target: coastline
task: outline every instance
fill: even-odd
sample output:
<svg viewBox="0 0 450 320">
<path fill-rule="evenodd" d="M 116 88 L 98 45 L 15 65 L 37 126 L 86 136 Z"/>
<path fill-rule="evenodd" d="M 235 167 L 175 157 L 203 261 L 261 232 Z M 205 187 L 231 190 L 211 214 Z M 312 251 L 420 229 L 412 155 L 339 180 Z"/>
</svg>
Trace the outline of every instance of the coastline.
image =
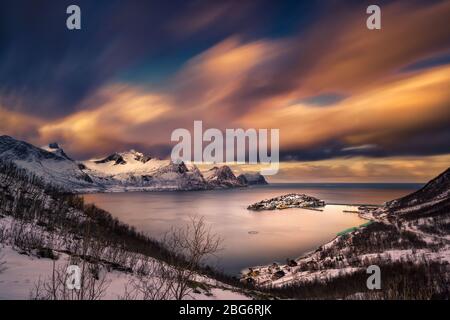
<svg viewBox="0 0 450 320">
<path fill-rule="evenodd" d="M 327 241 L 313 249 L 293 259 L 293 260 L 297 261 L 308 258 L 315 253 L 321 248 L 332 244 L 343 235 L 336 234 L 331 240 Z M 241 275 L 241 279 L 245 278 L 244 272 L 252 269 L 255 270 L 264 268 L 268 268 L 270 266 L 268 263 L 264 265 L 260 265 L 252 266 L 242 269 Z M 363 214 L 360 210 L 357 212 L 344 211 L 342 212 L 357 214 L 361 218 L 369 222 L 374 220 L 376 218 L 372 218 L 366 214 Z M 362 205 L 346 204 L 330 203 L 326 203 L 326 205 L 342 205 L 358 207 Z M 351 232 L 355 232 L 363 226 L 359 225 L 354 227 L 357 229 Z M 300 208 L 303 209 L 321 211 L 313 208 Z M 380 204 L 379 207 L 383 207 Z"/>
</svg>

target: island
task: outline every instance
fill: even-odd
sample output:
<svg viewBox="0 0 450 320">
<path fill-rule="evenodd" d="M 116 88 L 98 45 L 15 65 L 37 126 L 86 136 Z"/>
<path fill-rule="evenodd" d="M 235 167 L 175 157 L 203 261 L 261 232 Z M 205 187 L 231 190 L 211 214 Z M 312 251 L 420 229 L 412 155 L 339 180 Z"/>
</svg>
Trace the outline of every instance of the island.
<svg viewBox="0 0 450 320">
<path fill-rule="evenodd" d="M 257 211 L 264 210 L 271 210 L 292 208 L 315 209 L 325 206 L 325 202 L 324 201 L 311 196 L 304 194 L 300 194 L 292 193 L 272 198 L 263 200 L 259 202 L 252 204 L 247 207 L 248 210 L 253 210 Z"/>
</svg>

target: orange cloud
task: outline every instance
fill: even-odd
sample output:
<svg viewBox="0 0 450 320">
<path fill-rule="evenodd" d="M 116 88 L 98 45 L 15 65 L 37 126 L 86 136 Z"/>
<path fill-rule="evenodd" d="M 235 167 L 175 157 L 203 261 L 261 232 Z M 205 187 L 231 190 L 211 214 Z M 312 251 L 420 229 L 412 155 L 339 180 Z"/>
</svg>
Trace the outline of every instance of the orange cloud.
<svg viewBox="0 0 450 320">
<path fill-rule="evenodd" d="M 244 43 L 237 37 L 233 37 L 223 41 L 201 54 L 191 59 L 177 75 L 174 80 L 174 97 L 177 104 L 181 104 L 179 108 L 190 108 L 199 112 L 203 112 L 203 116 L 212 121 L 217 115 L 224 114 L 229 120 L 231 115 L 226 113 L 231 109 L 227 102 L 230 99 L 237 93 L 247 79 L 248 75 L 263 64 L 272 59 L 280 55 L 285 49 L 277 43 L 263 40 L 248 43 Z"/>
<path fill-rule="evenodd" d="M 3 131 L 11 134 L 25 130 L 27 126 L 37 128 L 42 142 L 53 140 L 71 141 L 70 152 L 106 152 L 132 144 L 150 146 L 170 143 L 170 131 L 180 127 L 190 128 L 194 120 L 204 120 L 204 126 L 222 128 L 280 128 L 281 148 L 287 150 L 314 148 L 330 141 L 338 141 L 347 146 L 375 145 L 390 149 L 407 144 L 412 133 L 426 133 L 437 127 L 449 127 L 450 65 L 409 73 L 399 73 L 405 66 L 450 50 L 448 21 L 450 1 L 427 3 L 427 6 L 405 1 L 382 5 L 382 31 L 368 31 L 365 26 L 366 15 L 363 6 L 345 12 L 337 11 L 324 16 L 310 29 L 289 38 L 246 40 L 238 35 L 225 39 L 187 62 L 171 80 L 165 90 L 137 88 L 129 85 L 107 85 L 77 107 L 77 112 L 58 120 L 46 122 L 11 113 L 2 117 Z M 297 165 L 294 171 L 289 163 L 279 177 L 288 177 L 288 173 L 301 177 L 326 176 L 344 179 L 340 174 L 367 179 L 388 179 L 388 170 L 408 170 L 408 161 L 385 158 L 372 161 L 355 158 L 324 163 L 314 162 L 307 166 Z M 228 13 L 228 8 L 219 6 L 214 10 L 206 10 L 198 21 L 188 20 L 185 26 L 187 34 L 203 30 Z M 344 95 L 345 99 L 322 107 L 308 105 L 305 98 L 331 92 Z M 410 167 L 414 178 L 432 176 L 416 158 L 416 167 Z M 429 161 L 438 161 L 439 168 L 443 167 L 441 158 L 423 157 Z"/>
<path fill-rule="evenodd" d="M 347 12 L 339 11 L 326 15 L 311 28 L 304 33 L 284 39 L 262 39 L 245 43 L 237 36 L 226 39 L 189 61 L 172 81 L 173 87 L 171 91 L 178 107 L 204 111 L 203 117 L 214 122 L 213 114 L 232 123 L 242 114 L 266 108 L 277 110 L 290 102 L 325 93 L 336 93 L 347 95 L 359 94 L 379 86 L 388 80 L 397 78 L 399 70 L 419 60 L 450 51 L 450 30 L 447 26 L 447 20 L 450 15 L 450 1 L 421 6 L 416 3 L 402 2 L 384 5 L 382 9 L 382 31 L 369 31 L 365 25 L 366 14 L 362 5 Z"/>
<path fill-rule="evenodd" d="M 161 95 L 146 92 L 139 89 L 127 86 L 113 85 L 103 89 L 93 97 L 83 103 L 89 108 L 64 118 L 43 125 L 38 129 L 42 141 L 71 141 L 70 152 L 84 152 L 88 149 L 106 153 L 116 146 L 128 143 L 138 143 L 147 144 L 151 140 L 155 142 L 157 135 L 138 135 L 133 133 L 133 128 L 141 126 L 150 126 L 163 115 L 171 110 L 166 98 Z"/>
<path fill-rule="evenodd" d="M 360 157 L 350 158 L 342 158 L 309 162 L 302 162 L 282 163 L 280 166 L 280 171 L 278 175 L 274 177 L 274 181 L 329 182 L 415 182 L 423 183 L 428 181 L 448 168 L 450 163 L 450 154 L 445 155 L 421 157 L 398 157 L 376 158 L 378 159 Z"/>
<path fill-rule="evenodd" d="M 318 93 L 331 90 L 348 93 L 358 92 L 365 87 L 374 85 L 381 79 L 420 59 L 426 58 L 450 49 L 450 29 L 448 25 L 448 18 L 450 14 L 450 1 L 419 6 L 415 3 L 409 2 L 395 2 L 389 5 L 382 6 L 382 29 L 378 31 L 368 30 L 365 26 L 366 16 L 357 11 L 339 16 L 336 22 L 332 22 L 333 29 L 326 23 L 320 30 L 321 34 L 313 33 L 314 36 L 322 37 L 327 36 L 323 41 L 328 44 L 322 52 L 318 52 L 315 58 L 314 66 L 301 81 L 300 93 L 311 91 Z"/>
<path fill-rule="evenodd" d="M 24 138 L 36 138 L 36 134 L 37 130 L 44 122 L 38 118 L 26 115 L 21 113 L 10 111 L 0 106 L 0 134 L 10 135 L 12 136 Z"/>
<path fill-rule="evenodd" d="M 421 128 L 431 127 L 436 124 L 447 122 L 449 118 L 450 84 L 450 66 L 417 73 L 397 80 L 393 80 L 370 90 L 353 96 L 331 106 L 321 108 L 302 104 L 297 104 L 285 106 L 275 111 L 271 108 L 260 110 L 256 113 L 248 114 L 239 120 L 243 127 L 271 128 L 279 128 L 282 148 L 295 148 L 312 146 L 331 139 L 340 139 L 351 144 L 388 143 L 385 138 L 395 140 L 398 134 L 406 131 Z"/>
<path fill-rule="evenodd" d="M 302 162 L 295 161 L 291 162 L 281 162 L 279 171 L 277 175 L 266 177 L 270 182 L 339 182 L 343 183 L 348 182 L 389 182 L 422 183 L 427 182 L 448 168 L 450 163 L 450 154 L 444 155 L 420 157 L 397 157 L 371 158 L 366 157 L 340 158 L 316 161 Z M 250 172 L 258 172 L 261 167 L 257 165 L 231 165 L 232 169 L 237 173 Z"/>
</svg>

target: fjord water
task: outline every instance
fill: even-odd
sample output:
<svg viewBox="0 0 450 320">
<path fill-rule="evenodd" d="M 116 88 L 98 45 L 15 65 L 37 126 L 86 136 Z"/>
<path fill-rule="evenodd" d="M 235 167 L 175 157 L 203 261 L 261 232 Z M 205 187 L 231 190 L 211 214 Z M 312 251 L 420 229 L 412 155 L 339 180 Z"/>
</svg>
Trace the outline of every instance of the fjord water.
<svg viewBox="0 0 450 320">
<path fill-rule="evenodd" d="M 223 190 L 177 192 L 138 192 L 91 194 L 85 195 L 86 202 L 93 203 L 108 211 L 120 220 L 155 238 L 159 238 L 172 227 L 181 227 L 188 223 L 191 216 L 202 216 L 213 231 L 223 239 L 222 248 L 217 257 L 209 261 L 210 264 L 229 274 L 235 275 L 247 267 L 275 262 L 285 262 L 286 258 L 295 258 L 312 250 L 334 238 L 338 232 L 350 227 L 357 226 L 367 221 L 360 219 L 356 213 L 343 212 L 343 210 L 356 210 L 349 204 L 379 204 L 403 196 L 420 188 L 419 184 L 272 184 L 265 186 L 254 186 L 246 188 Z M 254 212 L 246 209 L 249 204 L 265 199 L 293 192 L 304 193 L 318 198 L 334 205 L 327 205 L 322 212 L 303 209 L 292 209 Z"/>
</svg>

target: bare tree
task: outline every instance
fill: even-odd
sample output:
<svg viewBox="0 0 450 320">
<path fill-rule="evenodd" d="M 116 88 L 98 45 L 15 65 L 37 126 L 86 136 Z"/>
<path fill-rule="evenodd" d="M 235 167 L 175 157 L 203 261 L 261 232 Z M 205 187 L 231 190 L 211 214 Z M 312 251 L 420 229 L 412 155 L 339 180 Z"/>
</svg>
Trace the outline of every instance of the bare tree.
<svg viewBox="0 0 450 320">
<path fill-rule="evenodd" d="M 92 239 L 90 230 L 92 226 L 89 219 L 81 242 L 77 247 L 82 251 L 75 250 L 74 255 L 69 258 L 67 263 L 57 266 L 54 259 L 52 263 L 52 273 L 51 277 L 45 280 L 39 280 L 30 294 L 31 299 L 42 300 L 98 300 L 106 293 L 109 283 L 106 279 L 106 271 L 99 262 L 101 251 L 98 247 L 98 242 Z M 71 278 L 67 271 L 70 265 L 80 266 L 80 289 L 69 288 L 68 283 Z"/>
<path fill-rule="evenodd" d="M 81 274 L 80 289 L 70 289 L 68 285 L 67 285 L 70 280 L 70 276 L 67 272 L 70 263 L 63 264 L 57 267 L 53 260 L 52 274 L 50 277 L 44 280 L 39 279 L 30 294 L 30 298 L 34 300 L 98 300 L 104 296 L 108 287 L 109 283 L 106 279 L 106 274 L 101 269 L 100 265 L 96 264 L 90 264 L 81 269 Z"/>
<path fill-rule="evenodd" d="M 191 217 L 189 223 L 183 228 L 174 229 L 165 236 L 164 240 L 164 244 L 170 253 L 169 263 L 172 267 L 167 276 L 171 280 L 171 284 L 170 288 L 174 299 L 181 300 L 190 296 L 193 289 L 192 284 L 199 276 L 198 272 L 200 267 L 204 264 L 206 258 L 213 256 L 220 250 L 221 238 L 211 232 L 210 228 L 206 226 L 204 218 Z"/>
<path fill-rule="evenodd" d="M 141 262 L 138 268 L 136 277 L 132 278 L 126 286 L 124 295 L 118 298 L 125 300 L 168 300 L 173 299 L 171 292 L 172 280 L 168 275 L 171 267 L 162 261 L 147 257 L 145 257 Z"/>
<path fill-rule="evenodd" d="M 121 299 L 167 300 L 172 299 L 180 300 L 190 297 L 195 281 L 199 281 L 201 267 L 204 263 L 206 258 L 216 254 L 220 249 L 221 239 L 210 230 L 206 225 L 203 218 L 192 217 L 189 222 L 185 227 L 173 229 L 164 236 L 162 243 L 169 253 L 166 262 L 154 259 L 148 259 L 139 266 L 137 272 L 139 277 L 130 281 L 125 289 L 125 294 Z"/>
</svg>

